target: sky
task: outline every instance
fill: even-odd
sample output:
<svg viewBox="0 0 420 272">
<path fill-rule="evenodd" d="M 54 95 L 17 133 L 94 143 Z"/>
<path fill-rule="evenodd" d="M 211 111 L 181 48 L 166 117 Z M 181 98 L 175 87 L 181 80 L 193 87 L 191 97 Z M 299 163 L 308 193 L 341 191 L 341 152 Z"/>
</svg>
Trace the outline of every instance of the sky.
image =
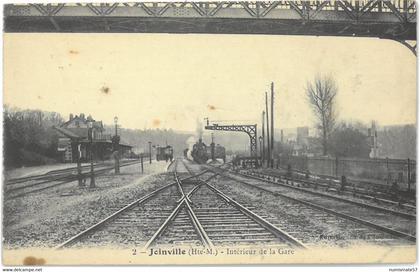
<svg viewBox="0 0 420 272">
<path fill-rule="evenodd" d="M 338 85 L 337 108 L 339 120 L 369 122 L 374 119 L 381 125 L 416 123 L 416 58 L 406 47 L 394 41 L 373 38 L 247 35 L 163 34 L 13 34 L 5 33 L 4 38 L 4 104 L 25 109 L 37 109 L 60 112 L 67 119 L 70 112 L 74 114 L 84 113 L 111 125 L 116 115 L 119 119 L 119 124 L 124 128 L 169 128 L 186 131 L 195 131 L 197 122 L 207 117 L 211 120 L 238 120 L 233 123 L 260 124 L 261 112 L 264 108 L 264 93 L 270 89 L 270 84 L 274 81 L 275 93 L 275 127 L 282 128 L 313 126 L 315 120 L 305 96 L 305 85 L 317 75 L 331 75 Z"/>
</svg>

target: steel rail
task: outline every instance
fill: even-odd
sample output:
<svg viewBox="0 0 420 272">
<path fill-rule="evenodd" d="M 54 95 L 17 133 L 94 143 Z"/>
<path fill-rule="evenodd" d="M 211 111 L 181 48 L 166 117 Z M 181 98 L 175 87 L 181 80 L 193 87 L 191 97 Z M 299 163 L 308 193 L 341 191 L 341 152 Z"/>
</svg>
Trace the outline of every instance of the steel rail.
<svg viewBox="0 0 420 272">
<path fill-rule="evenodd" d="M 166 168 L 167 173 L 169 169 L 172 165 L 173 165 L 176 160 L 177 159 L 173 160 L 170 162 Z"/>
<path fill-rule="evenodd" d="M 183 158 L 181 161 L 184 166 L 187 170 L 188 172 L 191 176 L 191 179 L 194 174 L 184 161 Z"/>
<path fill-rule="evenodd" d="M 331 214 L 365 225 L 397 237 L 405 239 L 411 241 L 416 242 L 416 237 L 409 234 L 392 229 L 378 225 L 369 221 L 339 212 L 333 210 L 313 203 L 303 200 L 288 196 L 287 195 L 272 191 L 262 187 L 228 176 L 224 174 L 219 174 L 227 178 L 249 186 L 272 194 L 276 196 L 282 197 L 289 200 L 320 210 L 327 213 Z"/>
<path fill-rule="evenodd" d="M 58 183 L 48 186 L 37 189 L 32 190 L 27 192 L 17 194 L 10 196 L 5 197 L 5 200 L 10 200 L 25 196 L 29 194 L 38 192 L 42 191 L 62 185 L 72 182 L 74 182 L 73 178 L 72 180 L 69 180 Z"/>
<path fill-rule="evenodd" d="M 183 182 L 185 182 L 191 179 L 194 179 L 210 171 L 210 170 L 207 169 L 203 171 L 193 175 L 193 176 L 188 177 L 184 179 L 183 178 Z"/>
<path fill-rule="evenodd" d="M 306 249 L 306 247 L 302 242 L 288 234 L 288 233 L 282 230 L 269 222 L 260 216 L 250 210 L 241 204 L 229 197 L 221 191 L 209 184 L 205 183 L 209 188 L 222 198 L 229 204 L 233 206 L 239 210 L 248 217 L 273 234 L 278 238 L 287 242 L 295 247 L 299 248 Z"/>
<path fill-rule="evenodd" d="M 46 173 L 38 175 L 27 176 L 18 178 L 6 179 L 6 185 L 11 185 L 28 182 L 29 181 L 44 179 L 49 178 L 55 178 L 55 177 L 59 178 L 69 174 L 69 173 L 76 172 L 77 168 L 78 167 L 71 167 L 73 168 L 69 168 L 58 170 L 53 170 L 54 172 L 50 171 Z M 91 165 L 87 165 L 80 167 L 83 169 L 89 169 Z M 98 167 L 98 164 L 93 165 Z"/>
<path fill-rule="evenodd" d="M 177 201 L 179 202 L 183 201 L 185 198 L 190 204 L 191 202 L 191 201 L 188 196 L 189 195 L 186 195 L 182 187 L 180 182 L 176 171 L 174 173 L 174 177 L 178 187 L 179 192 L 180 190 L 181 195 L 181 199 Z"/>
<path fill-rule="evenodd" d="M 6 195 L 7 194 L 15 191 L 22 190 L 24 189 L 33 187 L 47 183 L 52 183 L 50 182 L 58 181 L 61 179 L 67 180 L 66 182 L 73 180 L 73 178 L 77 178 L 77 175 L 73 174 L 69 174 L 65 175 L 62 175 L 58 177 L 55 177 L 51 179 L 42 181 L 41 182 L 33 183 L 28 185 L 20 186 L 8 189 L 5 190 Z M 6 183 L 6 186 L 11 186 L 10 184 L 8 185 Z"/>
<path fill-rule="evenodd" d="M 219 175 L 219 173 L 215 173 L 215 174 L 202 181 L 201 181 L 194 187 L 193 188 L 187 195 L 189 197 L 191 197 L 193 193 L 201 187 L 205 183 L 209 181 Z M 183 183 L 186 180 L 191 178 L 193 177 L 197 178 L 196 177 L 200 176 L 205 173 L 210 172 L 210 170 L 208 169 L 204 171 L 203 171 L 198 174 L 193 175 L 193 176 L 183 179 Z M 184 165 L 187 170 L 191 175 L 192 173 L 192 172 L 187 165 L 183 162 Z"/>
<path fill-rule="evenodd" d="M 174 181 L 173 183 L 171 183 L 161 187 L 154 191 L 141 198 L 134 201 L 117 211 L 107 217 L 99 222 L 95 224 L 83 231 L 75 235 L 59 245 L 54 248 L 56 249 L 60 249 L 64 247 L 68 246 L 74 243 L 83 236 L 95 230 L 103 225 L 118 215 L 131 208 L 135 205 L 138 205 L 143 203 L 151 198 L 155 196 L 162 191 L 176 184 Z"/>
<path fill-rule="evenodd" d="M 190 204 L 192 202 L 189 197 L 193 194 L 200 185 L 195 186 L 193 190 L 187 194 L 185 194 L 180 182 L 175 168 L 174 176 L 177 184 L 178 185 L 178 189 L 182 195 L 181 199 L 177 201 L 180 203 L 177 206 L 159 228 L 149 240 L 144 247 L 144 250 L 146 250 L 163 234 L 165 230 L 169 225 L 175 218 L 184 205 L 187 209 L 187 212 L 191 220 L 196 231 L 199 236 L 205 247 L 210 248 L 214 248 L 214 246 L 203 227 L 199 221 L 192 208 Z M 183 161 L 184 166 L 191 175 L 192 173 L 187 167 Z M 214 177 L 218 175 L 214 175 L 208 179 L 208 180 Z"/>
<path fill-rule="evenodd" d="M 341 186 L 339 185 L 340 181 L 337 178 L 329 176 L 321 175 L 314 175 L 312 174 L 308 176 L 322 181 L 318 182 L 307 180 L 300 178 L 290 178 L 280 174 L 277 176 L 274 174 L 260 173 L 263 175 L 280 178 L 281 177 L 294 181 L 298 182 L 326 188 L 338 188 Z M 396 205 L 400 205 L 400 203 L 392 200 L 375 197 L 368 194 L 369 191 L 364 188 L 360 186 L 356 186 L 352 187 L 349 183 L 354 185 L 354 181 L 348 180 L 349 184 L 344 186 L 345 192 L 350 193 L 356 194 L 362 198 L 369 199 L 375 199 L 378 201 L 390 204 Z M 372 183 L 368 182 L 368 185 L 372 185 L 373 187 L 380 188 L 378 193 L 386 194 L 386 191 L 384 191 L 385 185 Z M 415 210 L 415 206 L 410 205 L 409 201 L 402 205 Z M 295 169 L 292 171 L 302 176 L 307 173 Z M 280 169 L 285 170 L 284 167 Z"/>
<path fill-rule="evenodd" d="M 201 172 L 197 174 L 194 174 L 190 167 L 182 160 L 182 162 L 185 167 L 191 176 L 187 178 L 183 179 L 183 182 L 190 179 L 195 178 L 212 170 L 208 169 L 206 169 Z M 220 168 L 225 165 L 229 166 L 231 164 L 227 163 L 222 164 L 224 165 L 219 166 L 220 170 L 226 170 L 224 171 L 228 170 L 226 169 Z M 215 167 L 214 165 L 213 167 Z"/>
<path fill-rule="evenodd" d="M 187 195 L 190 197 L 191 197 L 193 193 L 197 190 L 203 185 L 207 182 L 219 175 L 219 173 L 215 173 L 215 174 L 203 181 L 202 181 L 191 190 Z"/>
<path fill-rule="evenodd" d="M 198 218 L 194 212 L 188 201 L 184 201 L 185 204 L 187 208 L 188 213 L 199 235 L 205 246 L 206 247 L 210 249 L 214 248 L 214 246 L 212 242 L 204 229 Z"/>
<path fill-rule="evenodd" d="M 146 250 L 150 247 L 152 243 L 154 243 L 157 239 L 163 232 L 168 226 L 170 222 L 174 221 L 173 220 L 180 211 L 182 207 L 184 204 L 185 198 L 183 201 L 179 202 L 179 203 L 177 206 L 171 213 L 164 222 L 159 228 L 148 241 L 145 245 L 144 248 L 144 250 Z"/>
<path fill-rule="evenodd" d="M 155 196 L 160 192 L 163 190 L 175 185 L 177 185 L 177 182 L 173 182 L 171 183 L 166 185 L 159 188 L 145 196 L 141 198 L 136 200 L 117 211 L 112 214 L 99 222 L 95 224 L 83 231 L 75 235 L 67 240 L 61 244 L 55 247 L 55 249 L 59 249 L 63 248 L 72 244 L 82 237 L 83 236 L 95 230 L 111 220 L 112 219 L 131 208 L 135 205 L 137 204 L 138 205 L 142 204 L 146 201 Z M 183 202 L 179 203 L 182 204 Z"/>
<path fill-rule="evenodd" d="M 194 187 L 189 194 L 193 194 L 197 189 L 203 185 L 207 186 L 226 202 L 230 205 L 241 211 L 245 215 L 260 225 L 281 240 L 285 240 L 294 246 L 298 248 L 306 248 L 306 246 L 301 242 L 284 231 L 280 229 L 261 217 L 239 203 L 232 199 L 222 192 L 214 187 L 208 184 L 208 181 L 217 176 L 223 174 L 216 173 L 210 177 Z M 188 166 L 183 162 L 188 171 L 192 173 Z M 221 170 L 225 170 L 220 167 L 218 168 Z"/>
<path fill-rule="evenodd" d="M 9 189 L 6 190 L 6 194 L 7 193 L 28 188 L 37 186 L 43 184 L 52 182 L 57 181 L 61 179 L 65 179 L 65 180 L 69 179 L 69 181 L 72 181 L 78 178 L 78 174 L 68 173 L 70 174 L 63 174 L 65 173 L 58 175 L 53 175 L 49 178 L 53 178 L 51 179 L 50 179 L 35 183 L 33 183 L 26 185 Z M 95 170 L 95 173 L 102 173 L 112 169 L 115 167 L 111 167 L 103 168 Z M 88 172 L 81 173 L 82 177 L 84 177 L 90 175 L 90 171 Z M 135 163 L 130 163 L 132 164 L 126 164 L 122 165 L 122 167 L 134 164 Z M 13 183 L 15 184 L 9 184 L 6 186 L 12 186 L 18 183 Z M 34 180 L 38 180 L 40 179 L 36 179 Z M 46 178 L 48 178 L 47 175 Z"/>
<path fill-rule="evenodd" d="M 61 177 L 64 175 L 68 175 L 68 172 L 72 172 L 77 170 L 77 167 L 70 167 L 72 168 L 67 168 L 48 171 L 47 173 L 36 175 L 27 176 L 16 178 L 6 179 L 6 185 L 10 185 L 27 182 L 28 181 L 37 180 L 47 178 L 57 177 L 57 176 Z M 114 164 L 112 163 L 95 163 L 94 165 L 95 167 L 110 166 Z M 128 161 L 121 162 L 124 167 L 127 163 L 131 163 L 134 164 L 140 162 L 137 160 L 130 160 Z M 84 165 L 80 167 L 83 169 L 89 169 L 91 165 Z"/>
<path fill-rule="evenodd" d="M 277 185 L 308 193 L 319 196 L 325 197 L 344 202 L 352 204 L 366 208 L 368 208 L 400 216 L 405 218 L 412 219 L 416 219 L 416 215 L 402 212 L 389 209 L 374 205 L 361 202 L 335 196 L 332 195 L 314 191 L 304 188 L 296 187 L 291 185 L 280 183 L 275 182 L 258 177 L 255 177 L 251 175 L 240 173 L 231 173 L 246 177 Z M 277 178 L 281 179 L 280 177 Z"/>
<path fill-rule="evenodd" d="M 14 199 L 20 197 L 22 197 L 29 194 L 39 192 L 45 190 L 62 185 L 68 183 L 76 181 L 78 179 L 78 175 L 76 174 L 69 174 L 71 175 L 63 176 L 50 180 L 27 185 L 16 188 L 8 189 L 10 190 L 5 190 L 5 194 L 15 191 L 38 186 L 39 185 L 54 182 L 59 180 L 57 179 L 62 179 L 67 180 L 62 182 L 45 187 L 18 194 L 10 196 L 6 196 L 5 199 L 7 200 Z M 99 175 L 111 170 L 115 168 L 113 167 L 108 167 L 106 168 L 98 169 L 94 171 L 94 175 Z M 85 178 L 89 176 L 91 172 L 84 172 L 86 173 L 82 173 L 82 177 Z M 127 163 L 120 166 L 122 167 L 132 165 L 138 162 L 130 162 L 132 163 Z"/>
</svg>

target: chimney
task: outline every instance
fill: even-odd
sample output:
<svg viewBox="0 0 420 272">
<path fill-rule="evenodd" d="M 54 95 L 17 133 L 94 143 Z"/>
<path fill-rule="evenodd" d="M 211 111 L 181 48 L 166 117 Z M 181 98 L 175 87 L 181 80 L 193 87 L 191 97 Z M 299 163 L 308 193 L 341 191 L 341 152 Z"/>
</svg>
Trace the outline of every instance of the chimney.
<svg viewBox="0 0 420 272">
<path fill-rule="evenodd" d="M 73 119 L 73 114 L 71 112 L 69 115 L 69 121 Z"/>
</svg>

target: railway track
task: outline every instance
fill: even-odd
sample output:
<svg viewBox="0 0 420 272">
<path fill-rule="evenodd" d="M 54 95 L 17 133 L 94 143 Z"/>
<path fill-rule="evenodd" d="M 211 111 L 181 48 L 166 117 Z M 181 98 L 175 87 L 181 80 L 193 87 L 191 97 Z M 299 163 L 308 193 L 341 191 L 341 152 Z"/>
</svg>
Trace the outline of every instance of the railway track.
<svg viewBox="0 0 420 272">
<path fill-rule="evenodd" d="M 46 173 L 38 175 L 33 175 L 16 178 L 6 178 L 6 182 L 5 182 L 7 185 L 12 184 L 24 183 L 30 181 L 38 180 L 42 180 L 47 178 L 62 177 L 66 175 L 73 174 L 77 173 L 77 167 L 69 167 L 71 168 L 67 168 L 54 170 L 49 171 Z M 107 161 L 109 162 L 100 162 L 94 163 L 94 167 L 99 167 L 114 166 L 113 162 Z M 123 160 L 119 162 L 123 163 L 121 164 L 127 163 L 134 162 L 139 162 L 139 160 Z M 84 170 L 90 170 L 90 164 L 88 165 L 82 165 L 81 169 Z"/>
<path fill-rule="evenodd" d="M 196 213 L 198 219 L 201 223 L 204 229 L 215 246 L 260 245 L 269 245 L 285 247 L 294 247 L 305 248 L 304 244 L 298 240 L 272 224 L 263 217 L 259 216 L 248 208 L 234 200 L 218 189 L 213 186 L 206 184 L 205 188 L 201 189 L 192 197 L 193 207 Z"/>
<path fill-rule="evenodd" d="M 56 247 L 58 249 L 69 247 L 92 246 L 102 246 L 131 244 L 135 246 L 139 245 L 144 246 L 150 239 L 160 237 L 160 230 L 164 230 L 163 225 L 168 225 L 164 222 L 172 222 L 171 215 L 180 213 L 180 218 L 184 211 L 177 206 L 183 208 L 183 193 L 179 188 L 181 180 L 177 180 L 177 168 L 168 176 L 174 175 L 174 179 L 166 185 L 159 188 L 143 197 L 136 200 L 127 205 L 118 208 L 114 213 L 83 231 L 75 235 Z M 172 165 L 177 167 L 176 160 Z"/>
<path fill-rule="evenodd" d="M 173 182 L 161 187 L 143 197 L 138 199 L 119 209 L 107 217 L 83 231 L 73 236 L 55 248 L 58 249 L 69 247 L 93 246 L 97 247 L 128 243 L 138 244 L 148 239 L 143 238 L 152 235 L 153 231 L 157 229 L 176 203 L 177 193 L 176 183 Z M 144 226 L 147 221 L 147 227 Z"/>
<path fill-rule="evenodd" d="M 246 179 L 242 176 L 234 176 L 221 173 L 218 169 L 212 168 L 212 172 L 219 172 L 224 178 L 237 184 L 238 182 L 261 193 L 264 192 L 273 197 L 273 199 L 282 200 L 278 205 L 286 205 L 287 210 L 300 211 L 312 218 L 319 218 L 322 223 L 329 223 L 326 225 L 335 225 L 344 232 L 353 232 L 357 230 L 354 234 L 350 235 L 356 239 L 367 240 L 374 243 L 394 245 L 412 243 L 416 241 L 415 232 L 416 221 L 403 216 L 399 216 L 393 213 L 380 212 L 376 209 L 358 206 L 351 203 L 341 201 L 337 199 L 333 199 L 322 196 L 318 196 L 300 191 L 297 192 L 289 188 L 248 177 Z M 306 231 L 303 224 L 297 224 L 293 234 L 305 242 L 305 235 L 298 234 Z M 281 227 L 288 223 L 279 222 Z"/>
<path fill-rule="evenodd" d="M 339 185 L 333 186 L 329 183 L 311 181 L 303 178 L 289 177 L 285 175 L 280 175 L 275 172 L 264 173 L 255 171 L 251 169 L 252 170 L 247 170 L 231 171 L 231 173 L 248 178 L 255 179 L 269 183 L 278 185 L 324 197 L 335 199 L 364 207 L 366 207 L 393 214 L 411 219 L 416 219 L 416 207 L 407 203 L 402 203 L 359 194 L 353 192 L 351 193 L 337 189 Z M 318 189 L 325 188 L 326 194 Z M 327 193 L 327 192 L 331 190 L 336 194 Z M 369 201 L 359 201 L 362 199 L 366 199 Z M 351 186 L 346 186 L 344 187 L 348 188 Z M 353 197 L 349 197 L 350 194 Z"/>
<path fill-rule="evenodd" d="M 349 203 L 358 206 L 368 208 L 382 212 L 392 214 L 397 216 L 414 220 L 416 219 L 415 206 L 413 211 L 412 208 L 403 211 L 391 208 L 388 206 L 386 207 L 375 204 L 364 202 L 341 196 L 333 195 L 328 193 L 324 193 L 310 188 L 310 189 L 302 185 L 303 182 L 299 181 L 296 182 L 296 179 L 291 179 L 283 177 L 272 176 L 268 175 L 254 175 L 241 172 L 232 172 L 232 173 L 240 175 L 246 178 L 254 179 L 279 186 L 282 186 L 294 190 L 303 192 L 309 194 L 322 197 Z"/>
<path fill-rule="evenodd" d="M 379 203 L 391 207 L 403 208 L 409 211 L 412 210 L 415 214 L 415 202 L 400 197 L 395 201 L 395 195 L 391 195 L 389 186 L 373 184 L 369 184 L 363 187 L 361 187 L 350 181 L 343 188 L 341 185 L 341 181 L 328 177 L 309 175 L 300 171 L 294 170 L 289 176 L 285 170 L 264 169 L 264 172 L 252 170 L 242 170 L 241 173 L 248 175 L 259 177 L 264 177 L 274 179 L 279 178 L 286 179 L 299 184 L 304 187 L 308 187 L 316 189 L 322 189 L 326 190 L 339 191 L 343 194 L 350 195 L 362 199 Z"/>
<path fill-rule="evenodd" d="M 265 244 L 269 243 L 279 246 L 305 248 L 302 243 L 275 226 L 243 205 L 234 200 L 218 189 L 207 183 L 220 175 L 206 170 L 195 175 L 183 161 L 176 161 L 174 165 L 173 178 L 175 182 L 170 183 L 139 199 L 122 208 L 96 224 L 66 241 L 56 248 L 62 248 L 70 246 L 92 246 L 116 244 L 133 244 L 137 246 L 142 246 L 144 250 L 157 246 L 161 247 L 168 246 L 191 246 L 207 248 L 212 248 L 216 246 L 233 245 Z M 187 170 L 189 176 L 182 179 L 177 175 Z"/>
<path fill-rule="evenodd" d="M 29 194 L 38 192 L 79 180 L 78 179 L 77 168 L 67 168 L 69 169 L 57 170 L 51 171 L 45 174 L 41 175 L 32 176 L 16 179 L 11 179 L 6 181 L 4 193 L 6 201 L 7 200 L 13 199 L 25 196 Z M 109 164 L 105 163 L 99 163 L 101 164 L 96 164 L 94 172 L 95 176 L 103 174 L 109 171 L 114 169 L 114 165 Z M 89 177 L 90 173 L 90 166 L 84 166 L 81 171 L 89 169 L 88 171 L 82 172 L 82 178 L 85 179 Z M 129 161 L 121 163 L 120 167 L 128 166 L 134 164 L 139 163 L 139 161 Z"/>
<path fill-rule="evenodd" d="M 237 202 L 221 191 L 207 183 L 213 179 L 214 175 L 220 174 L 207 172 L 207 176 L 203 174 L 195 178 L 192 183 L 185 183 L 181 185 L 183 191 L 189 192 L 186 197 L 192 204 L 186 203 L 196 219 L 199 229 L 205 231 L 206 244 L 217 246 L 268 244 L 279 246 L 305 248 L 304 244 L 298 240 L 272 224 L 265 218 L 260 216 L 252 211 L 247 207 Z M 190 167 L 183 160 L 182 162 L 185 168 L 191 176 L 195 176 Z M 183 223 L 188 223 L 184 219 Z M 168 232 L 170 235 L 173 231 Z"/>
</svg>

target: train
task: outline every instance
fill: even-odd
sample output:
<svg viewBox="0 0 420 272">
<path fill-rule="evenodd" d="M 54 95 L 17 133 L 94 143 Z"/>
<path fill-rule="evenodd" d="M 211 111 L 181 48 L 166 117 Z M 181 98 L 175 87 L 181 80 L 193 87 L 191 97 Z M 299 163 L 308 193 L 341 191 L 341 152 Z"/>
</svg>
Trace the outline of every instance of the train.
<svg viewBox="0 0 420 272">
<path fill-rule="evenodd" d="M 168 145 L 166 146 L 160 146 L 156 147 L 156 160 L 159 161 L 163 160 L 168 161 L 172 161 L 173 159 L 173 150 L 172 146 Z"/>
<path fill-rule="evenodd" d="M 201 164 L 205 164 L 208 160 L 212 158 L 212 143 L 209 147 L 203 142 L 201 138 L 200 138 L 198 142 L 194 144 L 192 149 L 191 152 L 191 156 L 196 163 Z M 225 148 L 219 144 L 215 145 L 213 143 L 214 147 L 214 159 L 222 159 L 224 163 L 226 160 L 226 155 Z M 187 158 L 188 150 L 187 148 L 185 151 L 184 149 L 184 156 L 186 156 Z"/>
</svg>

